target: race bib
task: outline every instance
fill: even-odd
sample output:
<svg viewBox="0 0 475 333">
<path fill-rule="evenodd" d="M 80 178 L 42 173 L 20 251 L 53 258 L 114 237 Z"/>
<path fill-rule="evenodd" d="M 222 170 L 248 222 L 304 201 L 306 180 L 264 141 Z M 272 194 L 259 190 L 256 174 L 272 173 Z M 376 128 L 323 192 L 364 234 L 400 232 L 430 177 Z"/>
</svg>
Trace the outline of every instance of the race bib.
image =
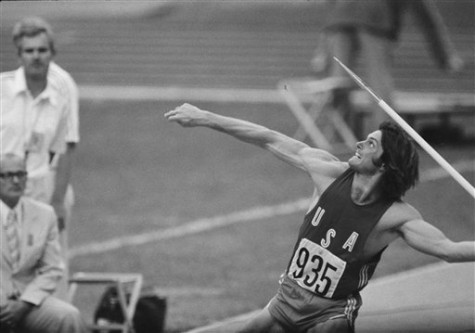
<svg viewBox="0 0 475 333">
<path fill-rule="evenodd" d="M 303 288 L 327 298 L 331 298 L 344 272 L 346 266 L 346 262 L 336 256 L 321 246 L 305 238 L 301 241 L 294 255 L 288 272 L 288 276 L 298 283 Z"/>
</svg>

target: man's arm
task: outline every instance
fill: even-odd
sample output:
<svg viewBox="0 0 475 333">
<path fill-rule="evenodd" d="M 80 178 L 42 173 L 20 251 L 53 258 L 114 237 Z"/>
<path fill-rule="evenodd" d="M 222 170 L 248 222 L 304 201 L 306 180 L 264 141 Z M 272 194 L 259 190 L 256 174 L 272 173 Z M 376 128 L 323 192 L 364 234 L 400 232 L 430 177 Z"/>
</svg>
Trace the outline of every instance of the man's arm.
<svg viewBox="0 0 475 333">
<path fill-rule="evenodd" d="M 406 222 L 401 225 L 398 230 L 402 237 L 409 246 L 423 253 L 434 256 L 449 262 L 460 262 L 475 261 L 475 241 L 469 241 L 455 242 L 447 238 L 442 231 L 420 218 L 421 219 L 413 219 Z"/>
<path fill-rule="evenodd" d="M 52 152 L 55 156 L 55 160 L 51 165 L 54 170 L 55 183 L 51 200 L 51 205 L 53 206 L 58 217 L 58 227 L 61 232 L 65 226 L 66 211 L 64 201 L 67 189 L 70 183 L 70 179 L 73 166 L 73 154 L 80 139 L 79 130 L 79 91 L 76 83 L 72 76 L 65 70 L 53 61 L 50 64 L 48 72 L 48 80 L 55 83 L 60 92 L 61 96 L 64 98 L 63 115 L 57 137 L 59 145 L 67 147 L 58 152 L 56 147 Z"/>
<path fill-rule="evenodd" d="M 73 155 L 75 150 L 76 144 L 74 143 L 66 143 L 66 150 L 63 154 L 59 154 L 56 169 L 53 193 L 51 200 L 51 204 L 55 210 L 55 212 L 58 218 L 58 226 L 60 232 L 65 228 L 65 222 L 66 214 L 64 204 L 66 192 L 70 181 L 73 162 Z"/>
<path fill-rule="evenodd" d="M 53 293 L 56 289 L 61 278 L 68 278 L 63 276 L 65 265 L 62 259 L 59 238 L 59 234 L 57 226 L 57 218 L 52 208 L 48 207 L 45 209 L 31 211 L 32 214 L 36 214 L 37 218 L 36 222 L 37 224 L 36 228 L 48 228 L 42 232 L 45 238 L 37 241 L 45 244 L 37 249 L 41 252 L 36 263 L 34 278 L 28 284 L 21 294 L 20 299 L 25 302 L 37 305 L 41 304 L 45 298 Z M 30 231 L 40 233 L 37 229 Z M 40 220 L 43 220 L 40 225 Z"/>
<path fill-rule="evenodd" d="M 304 143 L 289 137 L 283 134 L 260 125 L 243 120 L 223 116 L 207 111 L 202 110 L 189 104 L 185 104 L 171 111 L 167 112 L 165 116 L 168 120 L 176 122 L 184 127 L 207 127 L 217 131 L 225 133 L 245 142 L 255 145 L 269 151 L 282 160 L 307 172 L 313 177 L 317 174 L 323 175 L 329 177 L 336 177 L 341 171 L 345 164 L 340 161 L 330 153 L 323 150 L 313 148 Z"/>
<path fill-rule="evenodd" d="M 33 304 L 23 301 L 15 299 L 10 299 L 4 305 L 0 306 L 0 322 L 1 326 L 10 327 L 14 327 L 18 325 L 22 320 L 24 316 L 28 314 L 34 306 Z"/>
</svg>

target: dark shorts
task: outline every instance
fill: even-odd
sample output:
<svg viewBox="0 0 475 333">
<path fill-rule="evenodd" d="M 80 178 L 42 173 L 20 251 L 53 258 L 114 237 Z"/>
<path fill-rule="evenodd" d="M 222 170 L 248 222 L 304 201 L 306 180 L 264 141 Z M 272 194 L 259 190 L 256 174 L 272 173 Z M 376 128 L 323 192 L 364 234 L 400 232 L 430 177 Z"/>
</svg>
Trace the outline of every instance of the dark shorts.
<svg viewBox="0 0 475 333">
<path fill-rule="evenodd" d="M 290 278 L 286 276 L 283 280 L 276 295 L 270 302 L 267 308 L 272 317 L 287 329 L 293 332 L 303 332 L 318 325 L 326 322 L 330 320 L 343 319 L 347 321 L 350 331 L 354 330 L 354 321 L 362 302 L 359 295 L 351 296 L 344 299 L 340 299 L 336 300 L 324 298 L 302 288 Z"/>
</svg>

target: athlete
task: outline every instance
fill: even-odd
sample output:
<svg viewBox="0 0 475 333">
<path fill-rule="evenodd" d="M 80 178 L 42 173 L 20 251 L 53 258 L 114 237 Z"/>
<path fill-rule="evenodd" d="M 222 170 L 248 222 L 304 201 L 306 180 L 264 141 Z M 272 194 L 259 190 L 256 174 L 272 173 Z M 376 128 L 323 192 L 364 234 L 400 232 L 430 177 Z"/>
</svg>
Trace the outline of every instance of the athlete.
<svg viewBox="0 0 475 333">
<path fill-rule="evenodd" d="M 289 264 L 281 280 L 278 292 L 268 305 L 246 324 L 241 332 L 354 332 L 354 322 L 362 302 L 359 293 L 368 283 L 384 250 L 392 241 L 401 238 L 414 249 L 450 262 L 475 261 L 475 241 L 452 242 L 441 231 L 425 221 L 417 210 L 401 199 L 408 189 L 414 186 L 418 178 L 418 156 L 415 144 L 400 127 L 391 122 L 383 122 L 379 129 L 369 134 L 366 140 L 357 143 L 356 152 L 347 162 L 341 161 L 327 151 L 310 147 L 304 143 L 262 126 L 242 120 L 223 116 L 202 110 L 187 103 L 164 114 L 167 119 L 184 127 L 205 127 L 228 134 L 242 141 L 256 145 L 272 153 L 279 158 L 308 173 L 314 185 L 314 192 L 310 207 L 304 219 Z"/>
</svg>

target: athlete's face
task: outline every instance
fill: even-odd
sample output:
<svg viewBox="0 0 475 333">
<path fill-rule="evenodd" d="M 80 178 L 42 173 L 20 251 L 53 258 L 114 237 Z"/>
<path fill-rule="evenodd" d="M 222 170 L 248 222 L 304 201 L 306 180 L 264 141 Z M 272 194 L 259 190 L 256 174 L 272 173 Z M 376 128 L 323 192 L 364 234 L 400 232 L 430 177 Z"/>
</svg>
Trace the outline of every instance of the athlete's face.
<svg viewBox="0 0 475 333">
<path fill-rule="evenodd" d="M 26 36 L 22 38 L 19 52 L 19 56 L 21 64 L 24 68 L 26 76 L 38 79 L 46 79 L 49 64 L 53 57 L 53 53 L 50 46 L 46 33 L 41 33 L 30 37 Z"/>
<path fill-rule="evenodd" d="M 383 153 L 382 144 L 381 145 L 382 136 L 382 132 L 378 130 L 369 134 L 366 140 L 358 142 L 356 146 L 356 150 L 355 155 L 351 157 L 348 161 L 349 165 L 354 169 L 359 172 L 364 173 L 374 173 L 381 168 L 380 166 L 375 164 L 376 161 L 379 161 Z"/>
</svg>

